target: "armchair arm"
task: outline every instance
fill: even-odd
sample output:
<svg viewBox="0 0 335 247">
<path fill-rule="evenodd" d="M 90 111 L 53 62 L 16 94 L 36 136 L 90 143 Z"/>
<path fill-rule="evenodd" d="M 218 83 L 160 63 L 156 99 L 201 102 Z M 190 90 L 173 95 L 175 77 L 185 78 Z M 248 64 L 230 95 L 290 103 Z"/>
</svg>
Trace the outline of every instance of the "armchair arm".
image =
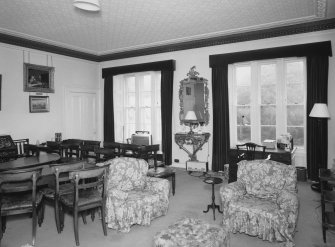
<svg viewBox="0 0 335 247">
<path fill-rule="evenodd" d="M 116 189 L 109 189 L 107 193 L 107 197 L 112 200 L 124 201 L 128 198 L 128 194 L 127 192 Z"/>
<path fill-rule="evenodd" d="M 170 185 L 169 181 L 167 179 L 151 177 L 146 177 L 146 182 L 144 190 L 151 191 L 151 192 L 158 193 L 162 195 L 166 198 L 168 198 L 169 195 Z"/>
<path fill-rule="evenodd" d="M 238 181 L 236 181 L 234 182 L 226 185 L 222 185 L 220 188 L 220 195 L 221 197 L 222 203 L 229 202 L 235 200 L 237 200 L 246 194 L 246 190 L 245 186 L 242 182 Z"/>
<path fill-rule="evenodd" d="M 279 207 L 280 213 L 286 215 L 288 215 L 288 220 L 291 225 L 295 227 L 297 221 L 299 204 L 298 198 L 297 194 L 286 190 L 282 190 L 279 194 L 276 201 Z"/>
</svg>

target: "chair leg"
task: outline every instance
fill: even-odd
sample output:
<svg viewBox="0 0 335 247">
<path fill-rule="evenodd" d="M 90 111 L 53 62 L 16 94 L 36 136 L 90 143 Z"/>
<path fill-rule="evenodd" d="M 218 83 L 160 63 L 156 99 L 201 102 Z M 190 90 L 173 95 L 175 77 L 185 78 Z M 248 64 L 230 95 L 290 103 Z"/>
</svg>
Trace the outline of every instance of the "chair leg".
<svg viewBox="0 0 335 247">
<path fill-rule="evenodd" d="M 58 204 L 59 208 L 59 215 L 60 221 L 59 219 L 60 227 L 60 232 L 63 230 L 64 226 L 64 210 L 62 205 L 60 204 Z"/>
<path fill-rule="evenodd" d="M 76 246 L 79 246 L 80 245 L 79 240 L 78 225 L 78 211 L 76 208 L 73 212 L 74 226 L 74 230 L 75 238 Z"/>
<path fill-rule="evenodd" d="M 58 198 L 57 199 L 55 195 L 54 203 L 55 217 L 57 232 L 60 233 L 61 233 L 61 228 L 60 224 L 61 226 L 60 219 L 60 210 Z"/>
<path fill-rule="evenodd" d="M 6 224 L 7 220 L 6 216 L 3 216 L 1 217 L 2 225 L 1 227 L 2 233 L 5 233 L 6 229 Z"/>
<path fill-rule="evenodd" d="M 38 207 L 37 218 L 38 216 L 38 224 L 40 228 L 44 220 L 45 203 L 43 200 Z"/>
<path fill-rule="evenodd" d="M 32 234 L 32 246 L 34 246 L 35 245 L 36 235 L 37 222 L 37 218 L 36 207 L 33 207 L 32 218 L 32 225 L 33 223 L 32 229 L 33 227 Z"/>
<path fill-rule="evenodd" d="M 326 243 L 326 227 L 322 226 L 323 238 L 324 243 Z"/>
<path fill-rule="evenodd" d="M 103 230 L 105 236 L 107 236 L 107 231 L 105 217 L 105 206 L 103 206 L 105 205 L 101 206 L 101 218 Z"/>
<path fill-rule="evenodd" d="M 86 211 L 82 211 L 81 213 L 82 219 L 84 224 L 87 224 L 86 215 Z"/>
<path fill-rule="evenodd" d="M 0 230 L 1 228 L 0 233 L 0 247 L 1 245 L 1 240 L 3 236 L 2 225 L 2 218 L 4 217 L 0 217 Z"/>
<path fill-rule="evenodd" d="M 94 221 L 95 217 L 95 209 L 91 209 L 91 220 Z"/>
</svg>

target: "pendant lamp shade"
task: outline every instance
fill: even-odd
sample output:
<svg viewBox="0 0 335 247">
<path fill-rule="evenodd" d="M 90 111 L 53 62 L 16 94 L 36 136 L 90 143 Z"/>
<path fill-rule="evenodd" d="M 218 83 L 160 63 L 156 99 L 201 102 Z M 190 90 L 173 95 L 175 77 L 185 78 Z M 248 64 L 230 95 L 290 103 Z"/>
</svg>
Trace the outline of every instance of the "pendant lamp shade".
<svg viewBox="0 0 335 247">
<path fill-rule="evenodd" d="M 99 0 L 74 0 L 73 5 L 78 8 L 81 9 L 88 11 L 100 11 L 100 5 Z"/>
</svg>

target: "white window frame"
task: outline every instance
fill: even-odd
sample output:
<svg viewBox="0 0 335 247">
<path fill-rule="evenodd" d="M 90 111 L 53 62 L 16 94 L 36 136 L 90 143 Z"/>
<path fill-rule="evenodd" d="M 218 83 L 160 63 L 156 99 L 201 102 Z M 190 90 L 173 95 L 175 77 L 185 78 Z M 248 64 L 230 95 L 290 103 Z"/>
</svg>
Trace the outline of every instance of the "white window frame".
<svg viewBox="0 0 335 247">
<path fill-rule="evenodd" d="M 161 119 L 157 119 L 161 112 L 160 87 L 161 73 L 154 71 L 150 71 L 146 72 L 133 73 L 118 75 L 113 77 L 113 83 L 114 116 L 114 120 L 115 142 L 121 142 L 126 143 L 127 138 L 129 138 L 132 136 L 126 136 L 125 128 L 127 121 L 126 109 L 130 109 L 133 108 L 135 111 L 135 130 L 140 131 L 144 130 L 148 130 L 152 136 L 152 140 L 153 144 L 161 144 Z M 145 76 L 151 76 L 151 106 L 141 106 L 141 94 L 145 92 L 140 86 Z M 135 77 L 135 107 L 130 107 L 127 104 L 127 99 L 126 95 L 127 91 L 127 78 L 131 77 Z M 144 129 L 144 122 L 141 117 L 141 110 L 146 108 L 151 108 L 151 129 Z M 120 137 L 120 130 L 122 133 L 122 137 Z"/>
<path fill-rule="evenodd" d="M 304 114 L 306 114 L 306 102 L 307 91 L 306 84 L 307 79 L 306 64 L 306 58 L 297 58 L 293 57 L 291 58 L 284 58 L 265 60 L 253 61 L 230 64 L 228 67 L 228 77 L 229 101 L 230 132 L 230 144 L 233 148 L 237 143 L 238 145 L 237 138 L 237 85 L 235 75 L 236 68 L 242 66 L 251 66 L 251 102 L 250 119 L 251 123 L 249 123 L 251 130 L 251 141 L 257 143 L 261 143 L 260 121 L 261 97 L 260 76 L 259 78 L 261 65 L 268 64 L 276 64 L 277 68 L 277 78 L 276 115 L 276 138 L 287 132 L 287 107 L 286 86 L 287 82 L 285 77 L 286 73 L 286 69 L 285 62 L 302 61 L 304 64 L 303 78 L 304 102 Z M 305 153 L 306 147 L 306 115 L 304 116 L 304 146 L 298 148 L 301 152 Z"/>
</svg>

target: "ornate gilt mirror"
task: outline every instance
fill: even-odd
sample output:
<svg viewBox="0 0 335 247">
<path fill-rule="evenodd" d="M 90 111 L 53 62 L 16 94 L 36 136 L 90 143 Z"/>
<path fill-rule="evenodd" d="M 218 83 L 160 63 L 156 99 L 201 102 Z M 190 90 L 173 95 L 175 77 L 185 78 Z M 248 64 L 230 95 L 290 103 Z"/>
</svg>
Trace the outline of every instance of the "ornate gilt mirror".
<svg viewBox="0 0 335 247">
<path fill-rule="evenodd" d="M 202 77 L 198 77 L 199 73 L 195 69 L 194 65 L 187 74 L 188 78 L 183 79 L 180 83 L 179 93 L 180 105 L 180 112 L 179 116 L 181 125 L 187 125 L 186 122 L 190 122 L 185 119 L 186 115 L 192 115 L 193 119 L 192 120 L 197 122 L 201 125 L 207 125 L 209 121 L 208 102 L 209 91 L 208 88 L 208 80 Z"/>
</svg>

